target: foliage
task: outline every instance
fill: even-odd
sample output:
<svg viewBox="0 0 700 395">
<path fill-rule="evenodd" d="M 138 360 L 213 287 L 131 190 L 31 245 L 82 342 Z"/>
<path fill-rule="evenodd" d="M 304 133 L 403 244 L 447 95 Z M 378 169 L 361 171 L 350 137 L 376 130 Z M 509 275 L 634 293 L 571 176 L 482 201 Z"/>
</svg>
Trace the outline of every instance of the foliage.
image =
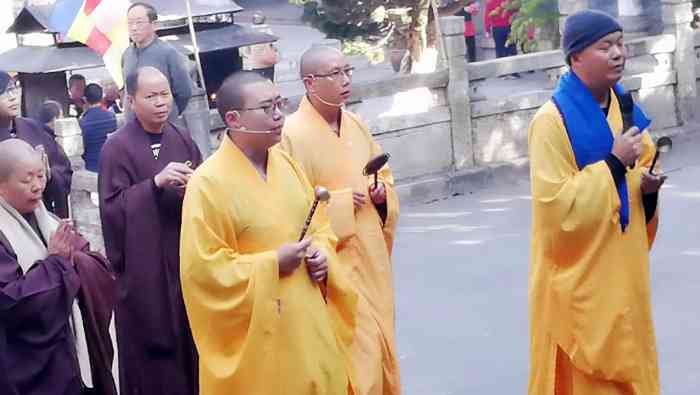
<svg viewBox="0 0 700 395">
<path fill-rule="evenodd" d="M 344 51 L 349 54 L 364 54 L 374 62 L 382 61 L 384 57 L 384 46 L 389 46 L 395 48 L 411 48 L 411 40 L 416 40 L 417 35 L 409 34 L 413 30 L 425 30 L 426 26 L 419 26 L 421 21 L 417 21 L 414 15 L 420 4 L 427 3 L 427 0 L 362 0 L 358 1 L 338 0 L 324 0 L 322 4 L 314 0 L 289 0 L 292 4 L 303 5 L 304 9 L 303 20 L 327 34 L 328 38 L 335 38 L 342 41 Z"/>
<path fill-rule="evenodd" d="M 558 33 L 558 23 L 559 17 L 557 0 L 510 0 L 511 7 L 517 8 L 518 3 L 520 7 L 518 12 L 514 18 L 511 29 L 511 34 L 509 41 L 514 42 L 522 48 L 524 52 L 530 52 L 537 49 L 537 42 L 533 34 L 533 30 L 538 30 L 545 31 L 549 34 L 556 37 Z"/>
</svg>

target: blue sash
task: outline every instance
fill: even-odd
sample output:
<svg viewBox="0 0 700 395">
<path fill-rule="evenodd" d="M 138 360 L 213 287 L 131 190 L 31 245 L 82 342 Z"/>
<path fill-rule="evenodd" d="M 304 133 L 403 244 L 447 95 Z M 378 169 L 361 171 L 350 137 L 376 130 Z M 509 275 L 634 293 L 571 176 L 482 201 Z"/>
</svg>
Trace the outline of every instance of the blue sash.
<svg viewBox="0 0 700 395">
<path fill-rule="evenodd" d="M 612 152 L 614 137 L 604 113 L 588 89 L 576 75 L 570 71 L 561 77 L 552 99 L 561 114 L 576 160 L 579 169 L 581 170 L 588 165 L 604 160 Z M 624 177 L 616 186 L 621 202 L 620 219 L 623 232 L 629 223 L 629 200 L 626 180 Z M 635 124 L 643 133 L 652 123 L 635 103 L 633 118 Z M 624 94 L 624 90 L 620 84 L 615 84 L 614 91 L 618 97 Z"/>
</svg>

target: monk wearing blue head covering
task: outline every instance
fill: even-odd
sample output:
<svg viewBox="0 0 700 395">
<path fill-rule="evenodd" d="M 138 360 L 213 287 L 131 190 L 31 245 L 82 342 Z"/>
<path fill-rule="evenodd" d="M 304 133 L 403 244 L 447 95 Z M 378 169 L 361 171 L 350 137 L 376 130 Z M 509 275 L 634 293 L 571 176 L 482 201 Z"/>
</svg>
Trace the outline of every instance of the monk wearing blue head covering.
<svg viewBox="0 0 700 395">
<path fill-rule="evenodd" d="M 552 99 L 540 108 L 531 123 L 529 133 L 533 214 L 533 229 L 529 291 L 531 342 L 530 395 L 567 395 L 660 394 L 650 292 L 649 252 L 655 237 L 658 221 L 657 198 L 665 178 L 649 172 L 656 150 L 647 129 L 651 122 L 618 83 L 623 74 L 626 57 L 622 28 L 616 20 L 601 12 L 587 10 L 571 15 L 566 21 L 561 45 L 571 70 L 561 78 Z M 623 111 L 620 102 L 629 104 Z"/>
</svg>

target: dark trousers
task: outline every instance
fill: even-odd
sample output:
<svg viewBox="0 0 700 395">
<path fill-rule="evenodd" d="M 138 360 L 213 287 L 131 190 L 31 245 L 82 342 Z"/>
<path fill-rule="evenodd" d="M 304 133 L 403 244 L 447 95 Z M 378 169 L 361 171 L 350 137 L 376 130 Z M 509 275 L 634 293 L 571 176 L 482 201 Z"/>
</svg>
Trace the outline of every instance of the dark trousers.
<svg viewBox="0 0 700 395">
<path fill-rule="evenodd" d="M 468 62 L 475 62 L 476 60 L 476 41 L 474 36 L 465 36 L 465 42 L 467 51 L 466 55 Z"/>
<path fill-rule="evenodd" d="M 515 44 L 513 44 L 506 46 L 506 43 L 510 34 L 511 30 L 510 26 L 508 27 L 493 27 L 493 35 L 495 43 L 496 50 L 496 54 L 497 58 L 517 55 L 517 50 Z"/>
</svg>

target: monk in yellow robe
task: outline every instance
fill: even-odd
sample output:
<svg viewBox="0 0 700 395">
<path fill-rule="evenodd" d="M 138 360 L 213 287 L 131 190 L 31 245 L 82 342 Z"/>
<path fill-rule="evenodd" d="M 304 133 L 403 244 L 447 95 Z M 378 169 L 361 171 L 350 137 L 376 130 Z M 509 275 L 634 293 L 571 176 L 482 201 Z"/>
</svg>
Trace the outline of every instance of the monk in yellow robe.
<svg viewBox="0 0 700 395">
<path fill-rule="evenodd" d="M 357 388 L 360 395 L 400 394 L 399 370 L 395 342 L 395 326 L 393 274 L 391 259 L 393 237 L 399 213 L 398 197 L 393 188 L 394 179 L 388 166 L 379 171 L 377 188 L 374 188 L 374 179 L 363 176 L 363 168 L 370 159 L 382 153 L 382 149 L 376 144 L 364 123 L 355 115 L 341 108 L 350 95 L 352 69 L 342 54 L 332 47 L 313 47 L 302 56 L 301 72 L 307 92 L 297 112 L 290 116 L 285 124 L 281 147 L 300 163 L 313 185 L 325 185 L 332 192 L 328 211 L 333 229 L 339 239 L 337 250 L 341 263 L 350 269 L 352 282 L 359 294 L 358 309 L 358 327 L 352 351 L 357 373 Z"/>
<path fill-rule="evenodd" d="M 342 286 L 348 274 L 342 274 L 335 251 L 336 240 L 322 206 L 318 209 L 309 230 L 310 238 L 298 241 L 314 198 L 314 191 L 302 171 L 288 155 L 273 146 L 279 142 L 284 118 L 280 111 L 286 101 L 270 81 L 253 72 L 240 72 L 228 78 L 217 93 L 218 109 L 229 129 L 218 151 L 195 172 L 188 184 L 184 204 L 181 243 L 181 280 L 185 302 L 194 338 L 200 357 L 200 386 L 202 395 L 284 395 L 291 394 L 344 395 L 352 393 L 352 366 L 349 353 L 354 331 L 356 295 L 350 286 Z"/>
<path fill-rule="evenodd" d="M 624 69 L 626 54 L 622 29 L 617 21 L 601 12 L 586 10 L 567 18 L 563 36 L 563 47 L 571 70 L 561 78 L 552 99 L 536 113 L 529 130 L 529 148 L 533 202 L 533 225 L 529 295 L 531 339 L 530 395 L 656 395 L 660 393 L 654 330 L 651 309 L 649 252 L 655 237 L 658 221 L 658 192 L 665 179 L 650 170 L 656 150 L 647 130 L 650 122 L 618 83 Z"/>
</svg>

